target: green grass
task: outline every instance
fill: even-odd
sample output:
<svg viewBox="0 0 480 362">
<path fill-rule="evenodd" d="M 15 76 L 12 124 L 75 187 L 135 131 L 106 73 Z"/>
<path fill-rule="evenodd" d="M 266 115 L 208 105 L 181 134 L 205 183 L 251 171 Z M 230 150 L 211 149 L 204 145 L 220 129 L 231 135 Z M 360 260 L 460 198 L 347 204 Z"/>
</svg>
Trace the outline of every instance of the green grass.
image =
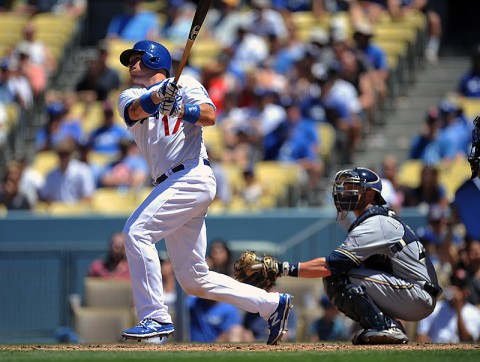
<svg viewBox="0 0 480 362">
<path fill-rule="evenodd" d="M 465 362 L 476 362 L 480 360 L 480 349 L 478 350 L 455 350 L 397 351 L 393 350 L 385 351 L 376 351 L 372 350 L 356 351 L 314 352 L 315 351 L 299 352 L 276 351 L 272 352 L 265 351 L 251 352 L 218 352 L 154 351 L 51 351 L 39 350 L 29 351 L 7 350 L 0 351 L 0 361 L 31 362 L 79 361 L 100 362 L 108 361 L 119 362 L 143 361 L 148 362 L 159 361 L 163 362 L 178 361 L 246 362 L 250 361 L 273 362 L 307 362 L 311 361 L 332 362 L 442 362 L 460 361 Z"/>
</svg>

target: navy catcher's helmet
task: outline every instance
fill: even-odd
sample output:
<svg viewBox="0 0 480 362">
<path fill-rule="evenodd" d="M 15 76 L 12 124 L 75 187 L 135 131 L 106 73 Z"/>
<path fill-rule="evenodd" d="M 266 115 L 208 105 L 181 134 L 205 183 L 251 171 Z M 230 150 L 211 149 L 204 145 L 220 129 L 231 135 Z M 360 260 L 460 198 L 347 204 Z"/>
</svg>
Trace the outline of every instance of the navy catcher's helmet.
<svg viewBox="0 0 480 362">
<path fill-rule="evenodd" d="M 357 168 L 339 171 L 336 175 L 333 184 L 333 188 L 332 195 L 338 212 L 347 211 L 353 211 L 359 209 L 359 195 L 361 196 L 368 189 L 373 189 L 376 193 L 375 202 L 379 205 L 384 205 L 387 203 L 381 195 L 382 185 L 380 177 L 373 171 L 369 169 L 361 167 L 355 167 Z M 349 188 L 344 186 L 349 185 L 360 186 L 355 188 Z"/>
<path fill-rule="evenodd" d="M 168 50 L 162 45 L 156 42 L 148 40 L 143 40 L 138 42 L 134 45 L 132 49 L 128 49 L 123 51 L 120 56 L 120 63 L 128 68 L 130 57 L 134 52 L 138 52 L 143 53 L 142 58 L 142 62 L 149 68 L 159 70 L 164 68 L 167 72 L 167 77 L 169 77 L 172 63 L 171 56 Z"/>
</svg>

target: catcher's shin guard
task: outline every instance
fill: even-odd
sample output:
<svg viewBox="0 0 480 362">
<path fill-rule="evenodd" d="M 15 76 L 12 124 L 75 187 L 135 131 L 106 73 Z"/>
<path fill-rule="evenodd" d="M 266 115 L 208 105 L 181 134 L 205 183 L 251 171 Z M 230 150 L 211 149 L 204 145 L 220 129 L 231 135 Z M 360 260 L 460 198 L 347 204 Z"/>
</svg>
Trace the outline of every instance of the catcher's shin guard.
<svg viewBox="0 0 480 362">
<path fill-rule="evenodd" d="M 390 319 L 384 316 L 382 312 L 369 296 L 365 292 L 364 288 L 357 285 L 351 284 L 346 276 L 331 276 L 324 279 L 324 285 L 326 293 L 333 304 L 342 312 L 350 318 L 359 323 L 364 329 L 371 329 L 382 330 L 390 327 Z"/>
</svg>

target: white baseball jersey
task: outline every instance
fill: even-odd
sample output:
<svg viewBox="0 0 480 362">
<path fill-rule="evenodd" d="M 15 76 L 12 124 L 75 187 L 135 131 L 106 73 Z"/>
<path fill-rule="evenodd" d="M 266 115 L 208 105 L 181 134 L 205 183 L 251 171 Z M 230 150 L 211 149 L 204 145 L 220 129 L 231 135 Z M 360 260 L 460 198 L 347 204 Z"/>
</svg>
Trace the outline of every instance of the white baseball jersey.
<svg viewBox="0 0 480 362">
<path fill-rule="evenodd" d="M 163 239 L 177 280 L 187 293 L 205 298 L 226 302 L 251 312 L 258 313 L 266 319 L 274 312 L 278 305 L 279 297 L 278 293 L 270 293 L 255 287 L 241 283 L 225 275 L 209 271 L 205 256 L 207 245 L 205 218 L 208 208 L 215 196 L 216 182 L 213 172 L 207 161 L 207 155 L 202 136 L 202 127 L 185 122 L 176 117 L 169 117 L 156 114 L 136 122 L 131 122 L 126 111 L 128 106 L 140 96 L 161 86 L 162 82 L 148 88 L 129 88 L 119 95 L 118 108 L 135 140 L 149 167 L 152 178 L 156 180 L 161 174 L 165 176 L 126 221 L 123 231 L 138 319 L 152 318 L 162 323 L 172 323 L 165 300 L 161 275 L 161 267 L 155 243 Z M 181 76 L 179 82 L 179 93 L 182 97 L 184 104 L 213 104 L 204 87 L 196 80 L 189 76 Z"/>
<path fill-rule="evenodd" d="M 151 177 L 155 180 L 166 171 L 187 160 L 203 158 L 208 158 L 202 135 L 202 127 L 187 123 L 176 117 L 168 117 L 158 113 L 132 125 L 126 121 L 129 131 L 133 136 L 139 148 L 149 167 Z M 198 104 L 207 103 L 215 107 L 204 87 L 195 79 L 190 76 L 182 76 L 179 80 L 179 94 L 183 96 L 183 104 Z M 118 102 L 118 110 L 125 120 L 129 118 L 125 116 L 126 108 L 141 95 L 159 88 L 164 82 L 160 82 L 149 88 L 129 88 L 120 94 Z M 148 128 L 143 124 L 148 122 Z"/>
</svg>

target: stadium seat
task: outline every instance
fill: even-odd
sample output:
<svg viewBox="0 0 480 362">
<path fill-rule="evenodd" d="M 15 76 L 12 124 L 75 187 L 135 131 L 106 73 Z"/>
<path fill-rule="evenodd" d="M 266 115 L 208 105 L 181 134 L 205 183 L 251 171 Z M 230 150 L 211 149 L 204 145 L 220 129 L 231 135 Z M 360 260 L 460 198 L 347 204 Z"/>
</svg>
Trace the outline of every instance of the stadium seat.
<svg viewBox="0 0 480 362">
<path fill-rule="evenodd" d="M 134 191 L 114 188 L 100 188 L 95 191 L 92 200 L 92 209 L 95 213 L 106 214 L 114 214 L 129 215 L 138 207 L 137 196 Z"/>
<path fill-rule="evenodd" d="M 454 162 L 450 163 L 441 164 L 439 167 L 439 179 L 440 183 L 444 185 L 446 189 L 447 194 L 447 198 L 451 201 L 453 201 L 454 195 L 456 190 L 461 186 L 463 182 L 471 177 L 471 170 L 468 162 L 465 157 L 464 159 L 456 159 Z"/>
<path fill-rule="evenodd" d="M 91 214 L 91 208 L 89 204 L 81 203 L 81 202 L 73 204 L 60 202 L 54 202 L 49 205 L 43 202 L 39 202 L 35 207 L 34 211 L 38 214 L 45 214 L 55 216 L 70 216 L 86 214 Z"/>
<path fill-rule="evenodd" d="M 78 307 L 73 309 L 73 323 L 74 329 L 78 336 L 80 343 L 117 343 L 121 341 L 121 331 L 131 327 L 135 322 L 134 314 L 132 308 L 124 307 L 110 307 L 106 308 L 96 307 Z"/>
<path fill-rule="evenodd" d="M 129 307 L 133 306 L 133 296 L 131 284 L 130 280 L 124 280 L 108 279 L 92 277 L 86 277 L 84 280 L 84 305 L 88 307 Z"/>
<path fill-rule="evenodd" d="M 327 164 L 333 162 L 332 157 L 336 141 L 336 131 L 334 127 L 330 124 L 325 122 L 321 122 L 317 124 L 317 131 L 320 139 L 320 143 L 319 154 L 322 160 Z"/>
<path fill-rule="evenodd" d="M 33 170 L 37 171 L 39 173 L 44 177 L 53 169 L 58 166 L 59 162 L 58 155 L 53 151 L 42 151 L 36 153 L 31 166 Z"/>
<path fill-rule="evenodd" d="M 420 184 L 421 171 L 424 166 L 423 162 L 420 160 L 406 160 L 400 165 L 398 175 L 398 180 L 400 185 L 410 187 L 416 187 Z"/>
<path fill-rule="evenodd" d="M 475 117 L 480 116 L 480 99 L 476 98 L 459 97 L 457 100 L 457 104 L 461 107 L 464 113 L 469 119 L 473 120 Z"/>
</svg>

